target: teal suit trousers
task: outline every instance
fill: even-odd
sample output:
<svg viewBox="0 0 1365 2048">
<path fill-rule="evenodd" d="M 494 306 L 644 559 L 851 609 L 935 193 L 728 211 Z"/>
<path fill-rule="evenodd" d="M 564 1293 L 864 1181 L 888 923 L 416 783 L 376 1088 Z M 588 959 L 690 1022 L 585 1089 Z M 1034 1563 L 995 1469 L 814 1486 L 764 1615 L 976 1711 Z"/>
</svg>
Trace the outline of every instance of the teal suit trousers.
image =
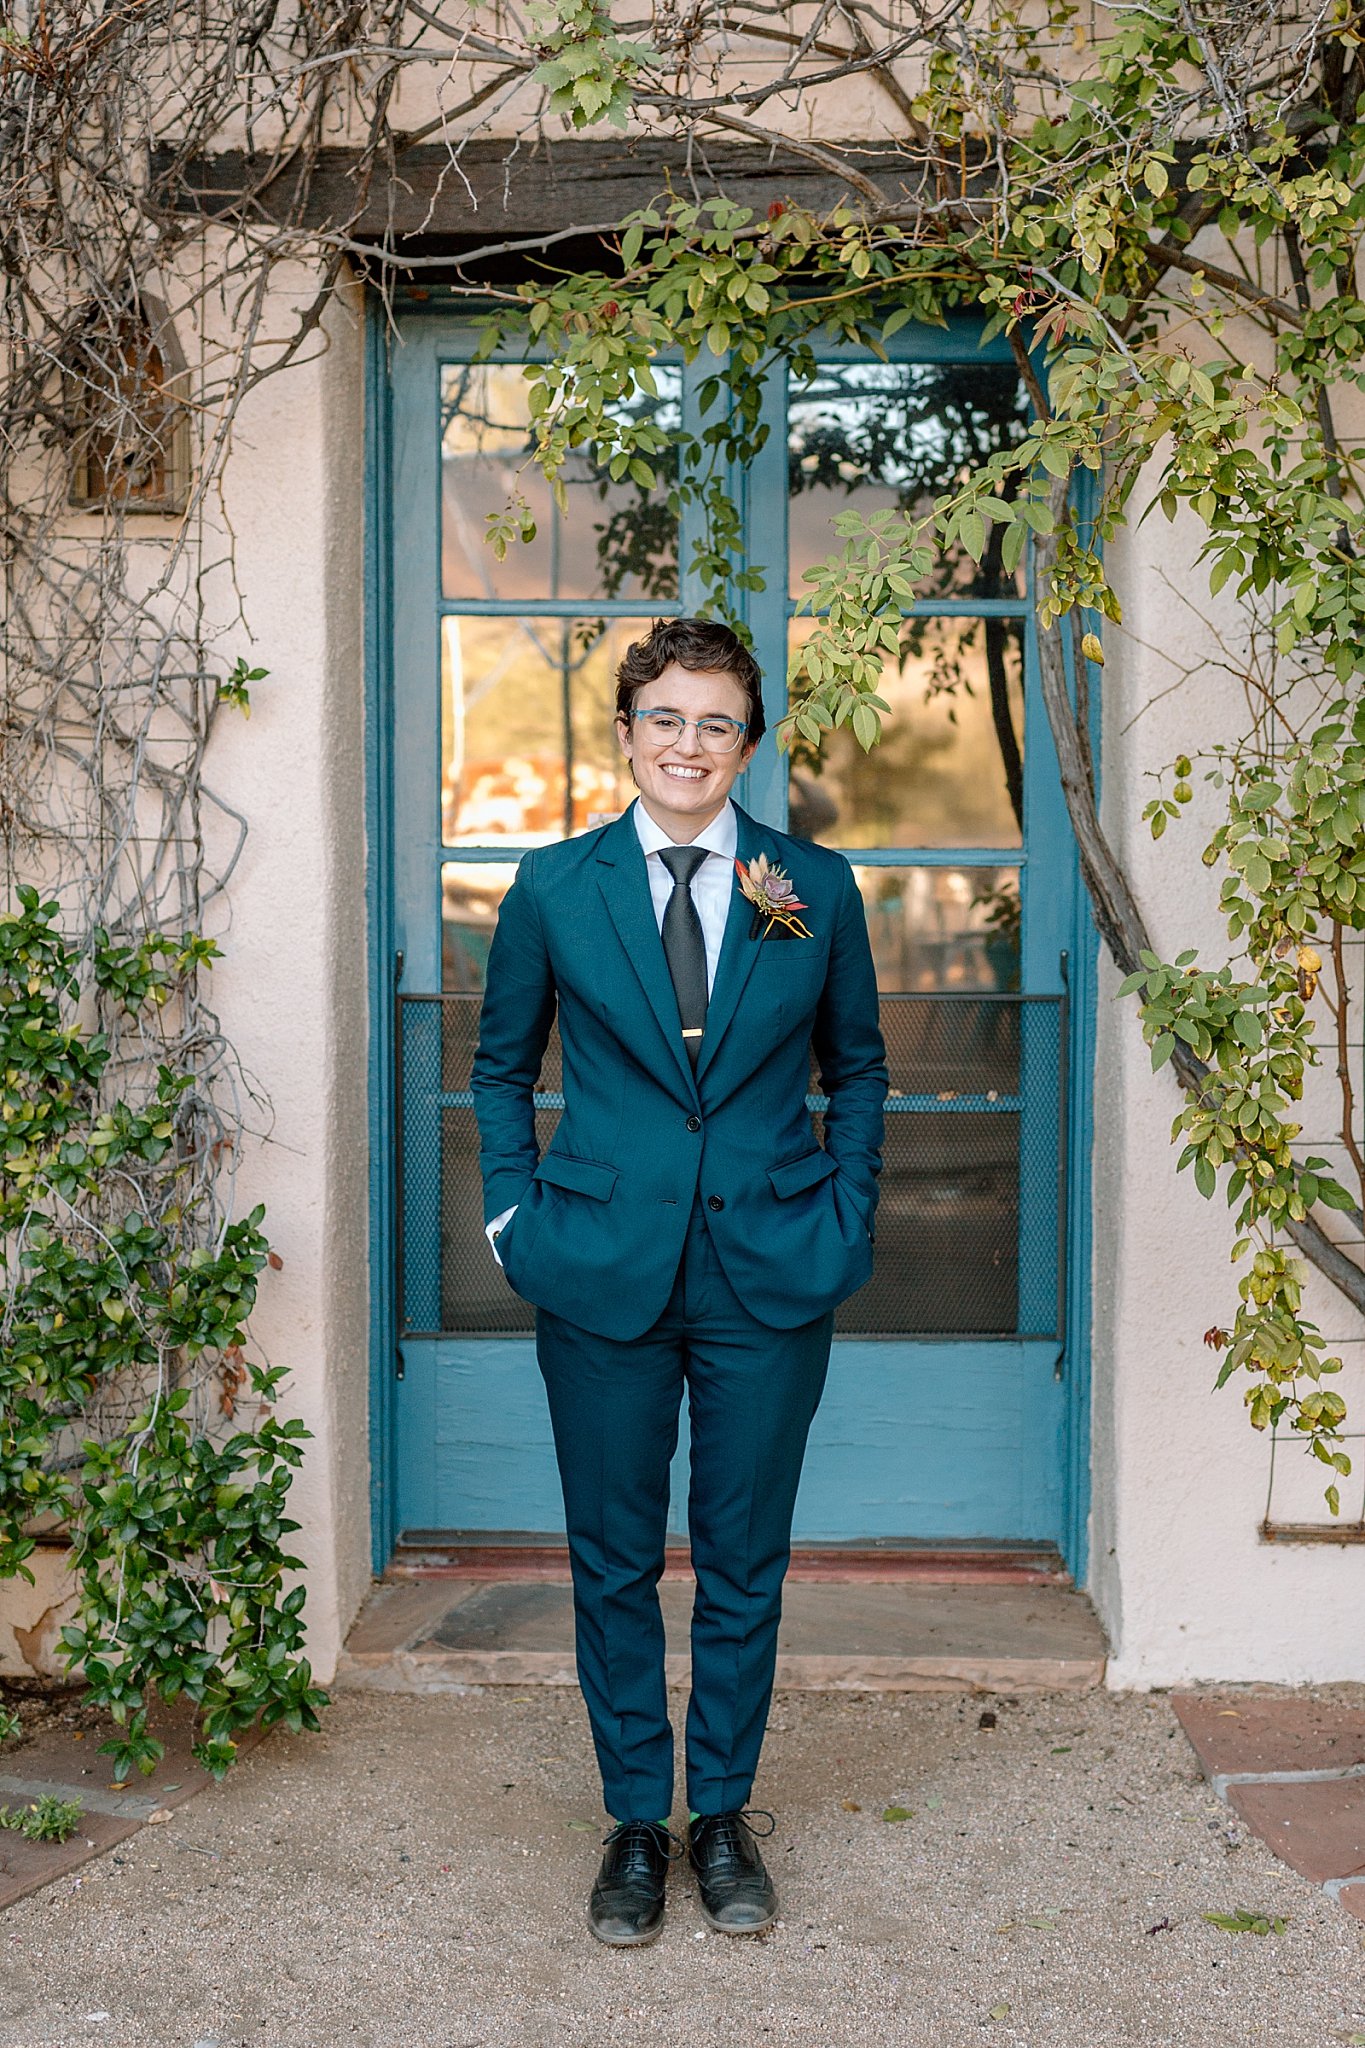
<svg viewBox="0 0 1365 2048">
<path fill-rule="evenodd" d="M 508 1283 L 537 1309 L 538 1354 L 551 1408 L 575 1590 L 579 1668 L 611 1813 L 617 1819 L 660 1819 L 672 1809 L 673 1769 L 657 1583 L 663 1567 L 669 1468 L 685 1393 L 691 1420 L 690 1530 L 697 1583 L 686 1751 L 688 1801 L 700 1814 L 736 1810 L 749 1797 L 772 1686 L 782 1583 L 806 1438 L 827 1371 L 833 1310 L 870 1276 L 887 1077 L 876 978 L 857 878 L 844 856 L 763 827 L 737 807 L 737 859 L 783 865 L 803 906 L 804 936 L 767 931 L 735 880 L 697 1064 L 689 1057 L 636 829 L 629 814 L 598 831 L 527 853 L 498 915 L 471 1083 L 479 1122 L 486 1219 L 515 1207 L 498 1244 Z M 563 1115 L 543 1152 L 537 1127 L 536 1086 L 555 1021 L 562 1049 Z M 824 1103 L 818 1140 L 808 1105 L 813 1058 Z"/>
<path fill-rule="evenodd" d="M 756 1320 L 736 1297 L 717 1255 L 703 1204 L 692 1209 L 677 1275 L 665 1311 L 644 1335 L 627 1341 L 601 1337 L 542 1309 L 537 1314 L 537 1353 L 547 1392 L 563 1489 L 574 1587 L 577 1661 L 609 1812 L 616 1819 L 661 1819 L 673 1810 L 674 1756 L 665 1685 L 663 1628 L 657 1589 L 664 1565 L 670 1462 L 677 1445 L 681 1400 L 688 1400 L 691 1443 L 690 1540 L 696 1587 L 691 1629 L 691 1688 L 685 1744 L 687 1804 L 700 1814 L 740 1810 L 750 1795 L 769 1709 L 794 1505 L 808 1431 L 823 1389 L 830 1352 L 833 1311 L 794 1329 L 773 1329 Z"/>
</svg>

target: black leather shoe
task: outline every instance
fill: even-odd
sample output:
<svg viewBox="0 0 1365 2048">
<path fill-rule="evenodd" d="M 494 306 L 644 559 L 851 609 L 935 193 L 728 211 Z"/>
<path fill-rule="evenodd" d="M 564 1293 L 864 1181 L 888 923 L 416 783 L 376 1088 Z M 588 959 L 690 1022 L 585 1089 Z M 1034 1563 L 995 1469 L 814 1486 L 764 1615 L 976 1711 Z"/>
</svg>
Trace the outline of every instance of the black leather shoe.
<svg viewBox="0 0 1365 2048">
<path fill-rule="evenodd" d="M 643 1945 L 655 1939 L 664 1924 L 665 1884 L 671 1856 L 671 1838 L 666 1827 L 646 1821 L 627 1821 L 616 1826 L 603 1840 L 606 1850 L 589 1900 L 588 1917 L 592 1932 L 601 1942 L 617 1946 Z"/>
<path fill-rule="evenodd" d="M 772 1925 L 777 1913 L 776 1893 L 754 1838 L 754 1833 L 772 1834 L 775 1823 L 771 1814 L 761 1815 L 770 1825 L 758 1831 L 747 1814 L 738 1812 L 716 1816 L 701 1816 L 690 1823 L 688 1842 L 689 1859 L 696 1873 L 702 1914 L 712 1927 L 727 1934 L 753 1934 Z"/>
</svg>

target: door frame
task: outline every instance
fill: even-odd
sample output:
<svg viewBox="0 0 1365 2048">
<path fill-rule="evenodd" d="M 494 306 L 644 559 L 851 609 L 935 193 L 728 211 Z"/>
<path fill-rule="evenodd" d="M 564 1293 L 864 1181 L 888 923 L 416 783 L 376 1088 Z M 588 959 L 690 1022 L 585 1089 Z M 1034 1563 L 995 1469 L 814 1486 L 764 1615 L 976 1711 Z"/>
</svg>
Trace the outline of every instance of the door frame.
<svg viewBox="0 0 1365 2048">
<path fill-rule="evenodd" d="M 370 1295 L 370 1490 L 372 1567 L 380 1575 L 392 1558 L 396 1537 L 394 1390 L 399 1356 L 394 1264 L 397 1216 L 394 1131 L 395 1028 L 399 965 L 395 952 L 394 727 L 392 467 L 393 453 L 391 351 L 401 345 L 392 310 L 368 292 L 365 307 L 364 439 L 365 801 L 369 1008 L 368 1086 Z M 1091 1487 L 1091 1316 L 1093 1087 L 1099 943 L 1086 892 L 1077 880 L 1069 938 L 1068 1154 L 1067 1225 L 1069 1248 L 1065 1350 L 1066 1376 L 1064 1561 L 1079 1586 L 1087 1580 Z M 1100 762 L 1100 675 L 1092 672 L 1090 698 L 1093 753 Z M 948 353 L 954 342 L 929 328 L 925 353 Z M 426 297 L 412 304 L 412 312 L 445 312 Z M 451 318 L 461 310 L 452 292 Z"/>
</svg>

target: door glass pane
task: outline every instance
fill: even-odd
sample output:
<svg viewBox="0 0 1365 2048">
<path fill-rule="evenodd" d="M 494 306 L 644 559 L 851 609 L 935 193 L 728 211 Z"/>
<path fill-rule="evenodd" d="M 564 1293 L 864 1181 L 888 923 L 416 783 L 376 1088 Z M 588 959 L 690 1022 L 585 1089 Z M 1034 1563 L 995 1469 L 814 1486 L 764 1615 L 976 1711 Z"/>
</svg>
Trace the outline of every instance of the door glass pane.
<svg viewBox="0 0 1365 2048">
<path fill-rule="evenodd" d="M 864 902 L 879 988 L 883 995 L 929 991 L 1009 991 L 1019 987 L 1020 871 L 1012 867 L 854 867 L 854 871 Z"/>
<path fill-rule="evenodd" d="M 442 987 L 444 994 L 482 996 L 485 988 L 488 956 L 500 906 L 516 875 L 515 861 L 471 863 L 447 862 L 441 867 Z"/>
<path fill-rule="evenodd" d="M 836 1312 L 836 1330 L 843 1334 L 1055 1334 L 1059 1327 L 1057 1245 L 1062 1162 L 1060 1001 L 986 995 L 886 996 L 880 1008 L 890 1074 L 874 1278 Z"/>
<path fill-rule="evenodd" d="M 1017 444 L 1028 429 L 1029 402 L 1013 365 L 981 362 L 909 365 L 825 361 L 820 361 L 810 384 L 791 383 L 788 402 L 789 580 L 793 597 L 806 595 L 803 573 L 839 547 L 833 520 L 852 509 L 869 518 L 889 509 L 921 514 L 992 453 Z M 1022 574 L 1007 575 L 998 557 L 1003 530 L 996 526 L 981 565 L 959 551 L 936 566 L 919 596 L 1022 596 Z"/>
<path fill-rule="evenodd" d="M 447 845 L 486 844 L 503 840 L 526 845 L 560 839 L 589 828 L 625 808 L 635 789 L 613 733 L 615 672 L 628 643 L 647 629 L 647 621 L 447 616 L 441 622 L 442 672 L 442 830 Z"/>
<path fill-rule="evenodd" d="M 878 692 L 892 708 L 879 743 L 866 754 L 847 727 L 825 735 L 818 751 L 798 739 L 790 756 L 790 829 L 796 836 L 843 847 L 1012 847 L 1022 845 L 1022 765 L 1024 725 L 1021 622 L 1011 620 L 915 619 L 903 621 L 900 664 L 884 660 Z M 802 617 L 791 621 L 792 646 L 811 633 L 816 621 Z"/>
<path fill-rule="evenodd" d="M 665 460 L 662 486 L 648 491 L 631 481 L 612 483 L 585 450 L 571 451 L 560 474 L 568 496 L 568 514 L 558 512 L 543 472 L 530 460 L 529 387 L 519 364 L 445 364 L 441 374 L 442 483 L 442 588 L 446 598 L 612 597 L 669 600 L 677 596 L 677 520 L 665 503 L 670 476 Z M 674 433 L 681 422 L 681 372 L 662 366 L 654 370 L 658 396 L 640 392 L 620 410 Z M 485 541 L 486 519 L 518 493 L 527 501 L 537 529 L 533 541 L 512 545 L 501 563 Z"/>
</svg>

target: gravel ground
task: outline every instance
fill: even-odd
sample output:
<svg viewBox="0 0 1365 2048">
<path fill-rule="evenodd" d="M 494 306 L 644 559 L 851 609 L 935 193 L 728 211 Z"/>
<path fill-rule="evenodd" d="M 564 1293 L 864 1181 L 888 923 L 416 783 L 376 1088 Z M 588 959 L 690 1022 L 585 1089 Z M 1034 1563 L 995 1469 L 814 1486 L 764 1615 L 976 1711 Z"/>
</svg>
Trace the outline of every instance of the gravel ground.
<svg viewBox="0 0 1365 2048">
<path fill-rule="evenodd" d="M 599 1797 L 578 1696 L 550 1688 L 526 1698 L 495 1690 L 441 1698 L 341 1694 L 318 1738 L 275 1737 L 235 1767 L 228 1780 L 69 1879 L 14 1906 L 1 1921 L 0 2042 L 7 2048 L 103 2043 L 113 2048 L 564 2048 L 657 2042 L 669 2048 L 967 2048 L 1236 2048 L 1365 2042 L 1365 1929 L 1275 1860 L 1209 1793 L 1164 1698 L 1098 1694 L 1005 1698 L 788 1694 L 776 1702 L 756 1801 L 779 1815 L 767 1855 L 781 1892 L 783 1916 L 769 1937 L 741 1941 L 704 1932 L 687 1880 L 675 1873 L 665 1934 L 644 1951 L 606 1951 L 587 1934 L 583 1906 L 599 1852 Z M 1245 1905 L 1286 1916 L 1284 1934 L 1224 1933 L 1200 1916 Z"/>
</svg>

